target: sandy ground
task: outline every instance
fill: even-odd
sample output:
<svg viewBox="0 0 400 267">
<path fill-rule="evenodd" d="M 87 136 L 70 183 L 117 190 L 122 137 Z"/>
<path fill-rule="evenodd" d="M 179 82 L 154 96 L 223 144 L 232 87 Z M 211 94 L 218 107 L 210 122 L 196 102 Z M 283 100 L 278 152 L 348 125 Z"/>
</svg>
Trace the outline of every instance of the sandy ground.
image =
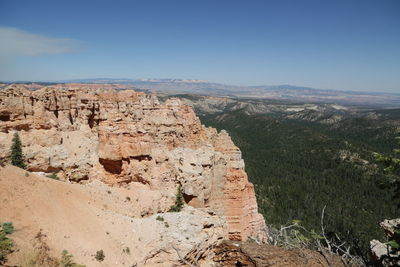
<svg viewBox="0 0 400 267">
<path fill-rule="evenodd" d="M 163 211 L 173 203 L 174 192 L 163 192 L 150 190 L 140 183 L 136 184 L 129 189 L 110 187 L 98 181 L 85 185 L 75 184 L 54 180 L 13 167 L 7 166 L 0 169 L 0 222 L 11 221 L 17 230 L 11 236 L 16 245 L 16 251 L 10 255 L 8 264 L 13 265 L 21 264 L 22 259 L 34 254 L 33 246 L 37 240 L 36 236 L 40 231 L 44 235 L 43 239 L 50 248 L 49 254 L 54 257 L 60 258 L 62 250 L 66 249 L 74 256 L 75 262 L 89 266 L 131 266 L 137 263 L 137 266 L 172 266 L 178 259 L 177 253 L 171 248 L 171 244 L 183 251 L 189 250 L 197 244 L 212 235 L 215 229 L 205 229 L 207 225 L 213 224 L 218 227 L 218 223 L 222 228 L 223 222 L 216 222 L 204 212 L 187 206 L 182 213 L 156 213 Z M 99 262 L 93 258 L 97 250 L 103 250 L 105 255 L 104 262 Z M 156 220 L 157 216 L 163 217 L 164 221 Z"/>
</svg>

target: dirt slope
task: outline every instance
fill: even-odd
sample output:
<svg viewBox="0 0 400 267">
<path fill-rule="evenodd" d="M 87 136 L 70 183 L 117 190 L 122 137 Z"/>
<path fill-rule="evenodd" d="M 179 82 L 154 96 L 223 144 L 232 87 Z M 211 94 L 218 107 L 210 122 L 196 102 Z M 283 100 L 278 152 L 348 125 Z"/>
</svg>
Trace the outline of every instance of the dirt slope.
<svg viewBox="0 0 400 267">
<path fill-rule="evenodd" d="M 152 191 L 139 184 L 130 189 L 109 187 L 97 181 L 88 185 L 72 184 L 51 179 L 30 173 L 15 167 L 7 166 L 0 169 L 0 221 L 12 221 L 17 231 L 10 236 L 16 242 L 16 251 L 9 256 L 9 265 L 19 265 L 23 259 L 34 254 L 33 245 L 38 241 L 36 237 L 40 230 L 43 236 L 43 240 L 50 248 L 49 254 L 54 257 L 60 257 L 62 250 L 66 249 L 73 255 L 76 262 L 90 266 L 131 266 L 136 263 L 140 266 L 171 266 L 179 259 L 175 251 L 171 248 L 171 244 L 183 251 L 190 249 L 209 235 L 204 227 L 211 223 L 215 225 L 214 231 L 224 224 L 200 211 L 187 206 L 182 213 L 163 213 L 164 222 L 156 219 L 157 214 L 149 217 L 144 217 L 148 209 L 163 205 L 172 205 L 172 196 L 167 192 Z M 93 256 L 101 248 L 105 254 L 105 260 L 101 263 L 97 262 Z M 124 252 L 128 246 L 130 253 Z"/>
</svg>

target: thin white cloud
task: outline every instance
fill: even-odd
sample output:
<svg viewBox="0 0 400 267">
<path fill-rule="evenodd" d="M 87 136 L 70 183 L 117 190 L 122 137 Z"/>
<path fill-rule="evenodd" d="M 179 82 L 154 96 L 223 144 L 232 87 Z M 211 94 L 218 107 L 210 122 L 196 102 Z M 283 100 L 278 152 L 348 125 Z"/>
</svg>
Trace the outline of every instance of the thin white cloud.
<svg viewBox="0 0 400 267">
<path fill-rule="evenodd" d="M 49 37 L 28 32 L 16 28 L 6 27 L 0 27 L 0 56 L 37 56 L 51 54 L 59 54 L 76 52 L 80 50 L 81 46 L 81 42 L 73 39 L 55 38 Z"/>
</svg>

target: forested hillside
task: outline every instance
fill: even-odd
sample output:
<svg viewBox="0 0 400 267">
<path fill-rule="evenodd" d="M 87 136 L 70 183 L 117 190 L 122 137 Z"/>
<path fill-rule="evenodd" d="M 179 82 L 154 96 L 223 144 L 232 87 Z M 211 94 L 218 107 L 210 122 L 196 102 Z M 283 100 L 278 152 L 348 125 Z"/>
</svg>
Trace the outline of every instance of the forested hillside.
<svg viewBox="0 0 400 267">
<path fill-rule="evenodd" d="M 278 114 L 248 115 L 240 110 L 209 114 L 199 114 L 203 124 L 228 131 L 237 145 L 241 148 L 250 180 L 255 184 L 260 210 L 268 223 L 277 226 L 286 224 L 295 219 L 301 221 L 302 225 L 309 229 L 320 230 L 321 209 L 326 205 L 325 218 L 326 227 L 330 234 L 335 233 L 352 245 L 354 253 L 365 256 L 368 250 L 370 240 L 383 238 L 383 234 L 377 224 L 384 219 L 399 216 L 400 212 L 392 198 L 393 192 L 381 186 L 384 176 L 377 167 L 372 156 L 372 152 L 390 153 L 395 146 L 396 129 L 400 120 L 400 110 L 381 111 L 373 112 L 374 116 L 362 113 L 357 116 L 345 116 L 335 123 L 323 123 L 301 119 L 289 119 Z"/>
</svg>

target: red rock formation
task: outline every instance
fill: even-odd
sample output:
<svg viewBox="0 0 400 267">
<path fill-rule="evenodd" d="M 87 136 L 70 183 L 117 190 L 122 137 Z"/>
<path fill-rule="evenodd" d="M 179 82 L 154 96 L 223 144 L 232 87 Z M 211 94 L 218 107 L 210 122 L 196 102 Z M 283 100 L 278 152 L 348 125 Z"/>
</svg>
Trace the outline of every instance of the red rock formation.
<svg viewBox="0 0 400 267">
<path fill-rule="evenodd" d="M 233 143 L 226 132 L 217 133 L 215 129 L 203 127 L 191 108 L 182 104 L 179 99 L 170 99 L 161 104 L 155 96 L 129 90 L 116 90 L 119 86 L 113 85 L 63 84 L 54 86 L 45 86 L 33 91 L 23 85 L 11 85 L 0 91 L 0 158 L 7 158 L 13 131 L 20 131 L 28 168 L 32 171 L 57 172 L 60 177 L 71 181 L 100 180 L 111 185 L 121 184 L 142 183 L 153 189 L 175 192 L 178 183 L 182 185 L 185 201 L 192 206 L 209 210 L 226 218 L 229 239 L 245 240 L 250 236 L 262 241 L 266 240 L 264 219 L 258 212 L 253 185 L 248 181 L 240 151 Z"/>
<path fill-rule="evenodd" d="M 244 163 L 241 157 L 241 152 L 238 147 L 235 146 L 228 134 L 223 130 L 214 141 L 215 149 L 227 155 L 228 161 L 225 175 L 224 192 L 223 202 L 225 211 L 224 214 L 227 219 L 229 240 L 246 241 L 249 236 L 250 236 L 260 241 L 266 242 L 266 236 L 264 231 L 266 226 L 262 215 L 258 213 L 258 209 L 253 184 L 248 181 L 247 175 L 244 169 Z"/>
</svg>

